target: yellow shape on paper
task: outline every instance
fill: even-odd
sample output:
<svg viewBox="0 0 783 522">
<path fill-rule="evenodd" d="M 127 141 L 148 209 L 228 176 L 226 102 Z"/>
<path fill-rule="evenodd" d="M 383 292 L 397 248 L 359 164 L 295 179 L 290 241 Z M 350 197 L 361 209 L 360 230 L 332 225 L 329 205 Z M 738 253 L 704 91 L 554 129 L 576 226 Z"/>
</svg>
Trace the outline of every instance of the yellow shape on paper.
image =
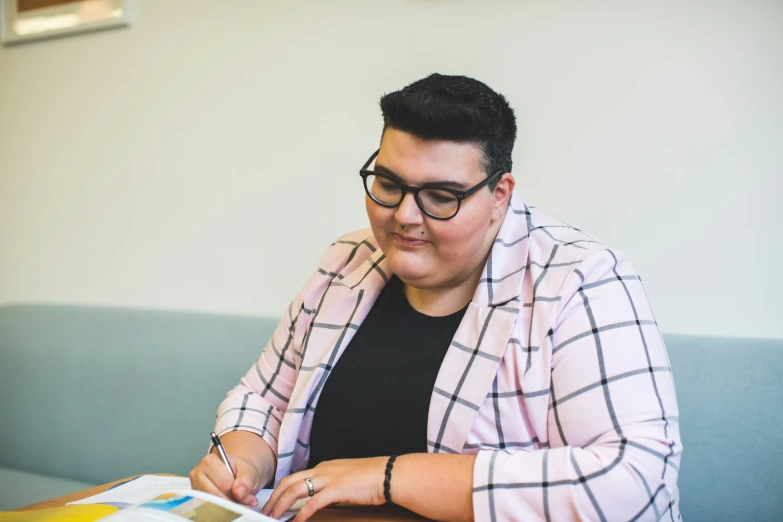
<svg viewBox="0 0 783 522">
<path fill-rule="evenodd" d="M 34 510 L 11 512 L 0 512 L 0 522 L 93 522 L 120 510 L 116 507 L 107 505 L 95 504 L 86 504 L 84 505 L 70 505 L 59 507 Z"/>
</svg>

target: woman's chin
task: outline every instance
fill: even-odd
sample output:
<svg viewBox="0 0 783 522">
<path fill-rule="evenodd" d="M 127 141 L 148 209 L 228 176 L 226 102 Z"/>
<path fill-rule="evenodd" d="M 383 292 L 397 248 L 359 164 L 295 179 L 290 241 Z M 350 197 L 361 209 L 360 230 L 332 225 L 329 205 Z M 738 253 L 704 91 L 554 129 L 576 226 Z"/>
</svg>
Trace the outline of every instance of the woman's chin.
<svg viewBox="0 0 783 522">
<path fill-rule="evenodd" d="M 432 271 L 420 266 L 411 265 L 407 263 L 396 263 L 391 265 L 394 272 L 401 280 L 407 284 L 418 286 L 417 283 L 424 283 L 432 273 Z"/>
</svg>

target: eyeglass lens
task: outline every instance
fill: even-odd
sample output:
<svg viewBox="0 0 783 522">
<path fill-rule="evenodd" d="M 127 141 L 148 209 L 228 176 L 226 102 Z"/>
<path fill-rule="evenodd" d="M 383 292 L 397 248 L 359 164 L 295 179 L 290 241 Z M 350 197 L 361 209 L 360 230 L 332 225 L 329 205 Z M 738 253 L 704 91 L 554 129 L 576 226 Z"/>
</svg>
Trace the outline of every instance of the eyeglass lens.
<svg viewBox="0 0 783 522">
<path fill-rule="evenodd" d="M 439 218 L 448 218 L 453 216 L 458 212 L 459 202 L 456 196 L 449 192 L 433 188 L 423 188 L 418 193 L 418 202 L 425 212 Z M 385 177 L 370 174 L 366 176 L 365 182 L 368 192 L 375 201 L 385 206 L 393 207 L 400 204 L 404 196 L 403 188 L 395 181 Z"/>
</svg>

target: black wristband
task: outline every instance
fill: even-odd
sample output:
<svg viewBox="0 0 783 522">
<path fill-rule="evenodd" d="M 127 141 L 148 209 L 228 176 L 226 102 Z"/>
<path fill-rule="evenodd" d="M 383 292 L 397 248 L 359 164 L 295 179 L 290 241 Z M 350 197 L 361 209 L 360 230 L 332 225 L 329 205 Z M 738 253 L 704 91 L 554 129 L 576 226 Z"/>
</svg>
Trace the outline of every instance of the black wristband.
<svg viewBox="0 0 783 522">
<path fill-rule="evenodd" d="M 387 463 L 385 471 L 384 490 L 384 494 L 387 504 L 393 504 L 391 497 L 390 491 L 390 487 L 391 475 L 394 462 L 398 455 L 392 455 L 389 459 Z"/>
</svg>

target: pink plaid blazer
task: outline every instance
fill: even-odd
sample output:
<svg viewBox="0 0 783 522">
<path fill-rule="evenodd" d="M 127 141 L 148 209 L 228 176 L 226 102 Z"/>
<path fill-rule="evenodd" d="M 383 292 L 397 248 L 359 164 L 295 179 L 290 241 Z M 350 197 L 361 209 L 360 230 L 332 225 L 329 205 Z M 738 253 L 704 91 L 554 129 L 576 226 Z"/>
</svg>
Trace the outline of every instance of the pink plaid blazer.
<svg viewBox="0 0 783 522">
<path fill-rule="evenodd" d="M 669 360 L 639 276 L 620 252 L 609 250 L 589 236 L 530 207 L 515 195 L 490 253 L 479 284 L 441 366 L 430 401 L 426 440 L 430 452 L 477 454 L 472 476 L 475 520 L 679 520 L 677 479 L 682 448 L 679 434 L 678 411 Z M 325 252 L 317 271 L 297 295 L 259 358 L 219 407 L 216 433 L 247 429 L 262 436 L 279 457 L 275 483 L 290 473 L 307 468 L 312 420 L 323 385 L 392 273 L 370 230 L 361 230 L 342 237 Z"/>
</svg>

